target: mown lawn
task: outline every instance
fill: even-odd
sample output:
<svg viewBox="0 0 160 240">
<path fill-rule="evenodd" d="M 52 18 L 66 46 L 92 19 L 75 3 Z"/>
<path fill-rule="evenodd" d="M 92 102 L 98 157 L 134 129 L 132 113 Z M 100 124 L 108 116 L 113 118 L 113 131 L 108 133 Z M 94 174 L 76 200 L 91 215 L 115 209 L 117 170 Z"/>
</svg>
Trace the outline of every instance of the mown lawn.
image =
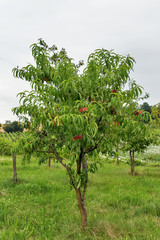
<svg viewBox="0 0 160 240">
<path fill-rule="evenodd" d="M 74 190 L 71 190 L 68 181 L 68 177 L 63 169 L 60 165 L 53 163 L 51 168 L 44 164 L 40 166 L 33 159 L 30 164 L 22 165 L 19 158 L 17 170 L 18 174 L 18 183 L 13 183 L 12 162 L 11 157 L 0 157 L 0 239 L 15 240 L 65 240 L 69 239 L 73 240 L 94 239 L 98 240 L 113 239 L 155 240 L 160 239 L 160 168 L 151 166 L 136 167 L 137 175 L 132 177 L 129 173 L 131 168 L 126 164 L 121 164 L 117 166 L 113 163 L 103 163 L 104 167 L 100 168 L 98 172 L 94 175 L 90 174 L 86 198 L 88 215 L 88 226 L 84 234 L 81 230 L 80 225 L 80 215 L 78 209 Z"/>
</svg>

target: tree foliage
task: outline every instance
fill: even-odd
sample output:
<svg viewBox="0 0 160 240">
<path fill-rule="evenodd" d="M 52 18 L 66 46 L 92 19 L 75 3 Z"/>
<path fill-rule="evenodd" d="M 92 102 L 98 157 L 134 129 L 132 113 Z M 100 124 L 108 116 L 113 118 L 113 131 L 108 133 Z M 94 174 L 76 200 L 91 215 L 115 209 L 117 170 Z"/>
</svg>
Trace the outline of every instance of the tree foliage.
<svg viewBox="0 0 160 240">
<path fill-rule="evenodd" d="M 154 119 L 154 123 L 158 125 L 160 125 L 160 103 L 157 104 L 153 106 L 152 107 L 152 118 Z"/>
<path fill-rule="evenodd" d="M 19 148 L 19 141 L 21 141 L 21 136 L 23 139 L 23 136 L 18 132 L 14 133 L 8 132 L 10 133 L 5 132 L 1 132 L 3 133 L 0 133 L 0 155 L 4 155 L 9 156 L 13 154 L 14 152 L 21 153 L 23 152 L 21 148 Z"/>
</svg>

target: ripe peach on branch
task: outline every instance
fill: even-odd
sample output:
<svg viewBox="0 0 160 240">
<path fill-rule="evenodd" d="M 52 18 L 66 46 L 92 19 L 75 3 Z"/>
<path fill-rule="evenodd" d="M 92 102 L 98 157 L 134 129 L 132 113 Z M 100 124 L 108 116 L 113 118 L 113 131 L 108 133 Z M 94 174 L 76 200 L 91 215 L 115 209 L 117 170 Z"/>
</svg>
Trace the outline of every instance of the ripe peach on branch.
<svg viewBox="0 0 160 240">
<path fill-rule="evenodd" d="M 114 89 L 113 88 L 112 93 L 116 93 L 118 91 Z"/>
<path fill-rule="evenodd" d="M 84 109 L 80 108 L 79 111 L 80 112 L 88 111 L 88 108 L 82 108 Z"/>
<path fill-rule="evenodd" d="M 140 111 L 136 110 L 134 111 L 134 115 L 138 115 L 143 113 L 142 112 L 140 109 Z"/>
<path fill-rule="evenodd" d="M 94 105 L 96 103 L 96 99 L 94 98 L 92 98 L 91 101 Z"/>
<path fill-rule="evenodd" d="M 115 121 L 114 122 L 114 126 L 119 126 L 119 122 Z"/>
<path fill-rule="evenodd" d="M 113 114 L 117 113 L 116 112 L 113 106 L 111 106 L 110 110 L 111 108 L 111 113 Z"/>
<path fill-rule="evenodd" d="M 80 139 L 78 140 L 82 139 L 82 135 L 80 134 L 75 136 L 74 135 L 73 140 L 77 140 Z"/>
</svg>

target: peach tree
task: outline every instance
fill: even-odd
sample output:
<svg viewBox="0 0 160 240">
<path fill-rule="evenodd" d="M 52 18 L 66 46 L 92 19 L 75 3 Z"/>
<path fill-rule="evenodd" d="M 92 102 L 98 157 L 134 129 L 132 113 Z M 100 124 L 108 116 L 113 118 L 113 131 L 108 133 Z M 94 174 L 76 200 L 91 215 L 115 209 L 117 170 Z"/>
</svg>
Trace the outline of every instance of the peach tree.
<svg viewBox="0 0 160 240">
<path fill-rule="evenodd" d="M 126 117 L 130 110 L 130 106 L 134 105 L 142 90 L 135 82 L 130 79 L 130 71 L 133 70 L 134 59 L 129 56 L 122 56 L 111 51 L 103 49 L 98 49 L 89 56 L 86 66 L 82 72 L 78 71 L 83 62 L 75 64 L 73 59 L 68 57 L 65 49 L 58 51 L 56 46 L 49 47 L 41 38 L 39 42 L 31 46 L 33 56 L 35 63 L 34 65 L 30 64 L 22 68 L 17 67 L 13 69 L 14 76 L 30 82 L 31 91 L 26 91 L 19 93 L 20 101 L 20 106 L 13 109 L 13 111 L 28 128 L 29 138 L 24 142 L 25 148 L 25 154 L 30 154 L 34 151 L 48 151 L 48 148 L 54 154 L 57 160 L 65 169 L 69 177 L 70 183 L 75 191 L 79 209 L 81 216 L 81 225 L 83 229 L 87 226 L 86 196 L 88 177 L 89 172 L 94 172 L 97 167 L 97 162 L 89 162 L 87 156 L 89 155 L 112 151 L 113 141 L 111 133 L 115 126 L 114 122 L 118 122 L 120 126 L 127 121 Z"/>
<path fill-rule="evenodd" d="M 135 109 L 131 107 L 132 110 L 130 115 L 128 115 L 127 122 L 127 124 L 124 124 L 123 129 L 122 137 L 123 143 L 123 148 L 125 151 L 129 151 L 131 167 L 131 175 L 134 175 L 135 173 L 135 152 L 143 152 L 153 141 L 153 137 L 151 131 L 151 126 L 152 126 L 151 122 L 149 123 L 144 123 L 146 122 L 146 118 L 150 119 L 150 114 L 144 111 L 137 109 Z"/>
<path fill-rule="evenodd" d="M 23 140 L 23 134 L 20 132 L 12 132 L 6 133 L 8 132 L 3 132 L 1 133 L 0 134 L 0 155 L 4 155 L 8 156 L 12 155 L 13 165 L 13 178 L 14 182 L 17 182 L 17 178 L 16 161 L 16 154 L 21 154 L 22 152 L 20 148 L 19 147 L 19 143 L 22 138 Z"/>
</svg>

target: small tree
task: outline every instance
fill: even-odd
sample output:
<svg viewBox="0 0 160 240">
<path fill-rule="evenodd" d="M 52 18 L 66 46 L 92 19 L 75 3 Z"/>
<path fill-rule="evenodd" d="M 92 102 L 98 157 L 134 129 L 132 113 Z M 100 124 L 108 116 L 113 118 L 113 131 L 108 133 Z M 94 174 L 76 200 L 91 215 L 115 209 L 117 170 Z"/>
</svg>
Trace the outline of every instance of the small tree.
<svg viewBox="0 0 160 240">
<path fill-rule="evenodd" d="M 12 155 L 13 165 L 13 178 L 14 182 L 17 182 L 17 178 L 16 161 L 16 154 L 17 152 L 20 153 L 20 150 L 18 148 L 19 142 L 22 136 L 21 136 L 17 133 L 18 134 L 8 133 L 2 133 L 0 136 L 0 154 L 9 156 Z"/>
<path fill-rule="evenodd" d="M 136 83 L 131 81 L 129 76 L 130 72 L 133 68 L 134 59 L 129 56 L 122 56 L 110 51 L 103 49 L 99 49 L 89 55 L 87 65 L 82 74 L 79 73 L 79 68 L 81 61 L 77 66 L 67 54 L 63 48 L 59 53 L 55 46 L 49 48 L 41 38 L 38 43 L 31 46 L 33 55 L 35 62 L 35 66 L 30 64 L 22 69 L 16 68 L 12 70 L 15 76 L 30 82 L 32 90 L 30 92 L 26 91 L 19 94 L 20 98 L 20 107 L 14 108 L 13 111 L 25 124 L 30 125 L 30 132 L 32 136 L 24 144 L 27 152 L 31 153 L 35 150 L 39 151 L 42 145 L 41 149 L 50 147 L 58 161 L 65 169 L 70 179 L 70 183 L 76 192 L 76 196 L 81 217 L 81 225 L 83 229 L 87 226 L 86 196 L 88 177 L 88 172 L 93 172 L 97 167 L 96 162 L 88 163 L 87 158 L 88 154 L 111 151 L 113 145 L 110 136 L 115 120 L 122 123 L 126 118 L 127 110 L 131 103 L 134 104 L 133 100 L 138 98 L 141 93 L 141 89 Z M 128 90 L 123 89 L 128 83 Z"/>
<path fill-rule="evenodd" d="M 124 127 L 123 132 L 123 138 L 122 138 L 125 144 L 125 148 L 123 148 L 127 151 L 129 151 L 131 166 L 131 175 L 134 175 L 135 173 L 135 155 L 134 157 L 135 152 L 142 152 L 153 142 L 153 138 L 150 129 L 150 125 L 144 123 L 144 118 L 146 118 L 146 116 L 144 116 L 143 112 L 138 110 L 134 110 L 133 112 L 132 110 L 132 115 L 130 115 L 127 121 L 127 123 Z"/>
</svg>

